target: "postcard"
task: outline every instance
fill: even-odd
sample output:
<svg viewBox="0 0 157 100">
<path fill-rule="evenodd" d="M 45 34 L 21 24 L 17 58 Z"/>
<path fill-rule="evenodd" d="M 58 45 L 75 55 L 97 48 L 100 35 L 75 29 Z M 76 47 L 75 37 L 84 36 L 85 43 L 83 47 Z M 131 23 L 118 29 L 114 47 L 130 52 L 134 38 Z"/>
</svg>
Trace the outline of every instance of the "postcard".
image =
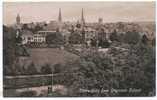
<svg viewBox="0 0 157 100">
<path fill-rule="evenodd" d="M 113 1 L 108 2 L 104 1 L 98 1 L 92 2 L 88 1 L 84 2 L 80 1 L 76 2 L 68 1 L 70 2 L 45 2 L 24 2 L 3 2 L 3 78 L 3 96 L 6 97 L 154 97 L 156 93 L 156 74 L 155 59 L 156 61 L 155 52 L 155 28 L 156 24 L 155 19 L 155 1 L 149 2 L 141 1 L 137 2 L 133 1 L 128 2 L 122 1 L 121 2 Z"/>
</svg>

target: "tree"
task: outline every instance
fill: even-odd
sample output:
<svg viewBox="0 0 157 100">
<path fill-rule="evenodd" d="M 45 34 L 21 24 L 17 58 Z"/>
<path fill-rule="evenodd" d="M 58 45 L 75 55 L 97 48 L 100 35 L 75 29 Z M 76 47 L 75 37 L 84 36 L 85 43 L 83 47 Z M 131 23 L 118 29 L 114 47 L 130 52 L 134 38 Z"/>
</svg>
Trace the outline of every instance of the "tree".
<svg viewBox="0 0 157 100">
<path fill-rule="evenodd" d="M 37 24 L 34 29 L 34 33 L 35 32 L 39 31 L 43 29 L 43 27 L 42 27 L 38 24 Z"/>
<path fill-rule="evenodd" d="M 106 40 L 99 40 L 98 46 L 101 46 L 102 48 L 106 48 L 110 46 L 110 43 Z"/>
<path fill-rule="evenodd" d="M 19 97 L 33 97 L 37 96 L 37 95 L 36 91 L 32 91 L 28 90 L 30 91 L 25 91 L 20 93 Z"/>
<path fill-rule="evenodd" d="M 152 46 L 154 46 L 155 48 L 156 40 L 154 37 L 152 41 Z"/>
<path fill-rule="evenodd" d="M 52 74 L 52 69 L 51 69 L 49 64 L 45 64 L 44 67 L 43 65 L 40 72 L 43 74 Z"/>
<path fill-rule="evenodd" d="M 83 42 L 82 40 L 82 36 L 78 33 L 71 33 L 70 37 L 69 38 L 69 43 L 74 44 L 79 44 Z"/>
<path fill-rule="evenodd" d="M 53 67 L 53 73 L 61 73 L 62 70 L 63 72 L 62 65 L 60 64 L 55 64 Z"/>
<path fill-rule="evenodd" d="M 16 39 L 16 43 L 22 43 L 22 37 L 19 35 Z"/>
<path fill-rule="evenodd" d="M 28 30 L 29 28 L 28 29 L 28 24 L 23 24 L 22 29 L 23 30 Z"/>
<path fill-rule="evenodd" d="M 111 33 L 110 38 L 111 41 L 118 41 L 118 37 L 117 32 L 115 29 L 114 32 Z"/>
<path fill-rule="evenodd" d="M 61 33 L 57 32 L 59 33 L 50 34 L 46 36 L 46 43 L 50 45 L 51 44 L 58 45 L 62 45 L 64 42 L 64 38 Z"/>
<path fill-rule="evenodd" d="M 15 70 L 14 72 L 13 67 L 8 66 L 4 65 L 3 70 L 3 74 L 6 75 L 15 75 Z"/>
<path fill-rule="evenodd" d="M 99 88 L 99 89 L 104 87 L 104 88 L 109 86 L 109 83 L 107 83 L 108 79 L 107 81 L 106 78 L 109 79 L 109 76 L 107 77 L 104 76 L 110 75 L 110 71 L 107 71 L 106 68 L 112 65 L 108 58 L 105 59 L 107 60 L 103 60 L 103 58 L 97 53 L 98 54 L 89 55 L 91 54 L 84 55 L 81 59 L 77 60 L 74 62 L 70 64 L 67 65 L 69 66 L 73 66 L 69 68 L 71 69 L 65 69 L 70 73 L 72 73 L 69 75 L 65 74 L 64 77 L 65 80 L 64 81 L 66 86 L 68 85 L 71 90 L 72 88 L 72 93 L 71 91 L 70 95 L 75 96 L 100 96 L 99 93 L 81 93 L 77 90 L 82 89 L 89 89 Z M 105 61 L 109 62 L 106 65 L 101 62 Z M 107 94 L 103 94 L 104 96 Z M 103 84 L 106 83 L 108 84 Z"/>
<path fill-rule="evenodd" d="M 74 61 L 74 62 L 67 65 L 65 66 L 73 66 L 69 68 L 71 69 L 65 69 L 70 73 L 75 73 L 71 75 L 66 75 L 66 73 L 65 72 L 64 79 L 65 85 L 68 86 L 71 91 L 70 94 L 72 96 L 131 96 L 148 96 L 152 92 L 154 96 L 155 94 L 155 62 L 155 51 L 152 47 L 146 46 L 140 43 L 138 43 L 134 45 L 126 45 L 128 46 L 123 45 L 118 48 L 112 47 L 111 46 L 107 54 L 95 53 L 90 53 L 86 55 L 81 56 L 79 60 Z M 136 93 L 131 93 L 127 92 L 123 93 L 111 93 L 113 92 L 101 93 L 97 92 L 93 93 L 82 93 L 78 90 L 81 89 L 85 89 L 89 90 L 97 88 L 98 90 L 103 89 L 109 89 L 113 88 L 117 89 L 118 88 L 122 88 L 126 89 L 133 88 L 141 89 L 143 91 Z"/>
<path fill-rule="evenodd" d="M 130 44 L 137 44 L 140 40 L 140 36 L 138 32 L 134 31 L 132 32 L 127 32 L 124 36 L 124 42 Z"/>
<path fill-rule="evenodd" d="M 16 58 L 15 52 L 16 50 L 15 51 L 16 41 L 16 30 L 11 27 L 6 27 L 8 26 L 3 25 L 3 62 L 4 74 L 13 74 L 14 72 L 14 70 L 13 70 L 15 66 L 14 67 Z"/>
<path fill-rule="evenodd" d="M 142 37 L 142 42 L 143 44 L 147 44 L 148 43 L 148 39 L 146 35 L 144 34 Z"/>
<path fill-rule="evenodd" d="M 32 61 L 29 66 L 28 64 L 28 67 L 26 69 L 26 74 L 32 75 L 33 74 L 38 74 L 38 72 L 36 68 L 34 63 Z"/>
<path fill-rule="evenodd" d="M 17 45 L 14 47 L 16 51 L 15 50 L 15 54 L 17 57 L 22 56 L 29 56 L 28 48 L 24 47 L 26 46 L 21 46 Z"/>
<path fill-rule="evenodd" d="M 91 46 L 96 47 L 97 45 L 97 40 L 95 39 L 91 39 Z"/>
</svg>

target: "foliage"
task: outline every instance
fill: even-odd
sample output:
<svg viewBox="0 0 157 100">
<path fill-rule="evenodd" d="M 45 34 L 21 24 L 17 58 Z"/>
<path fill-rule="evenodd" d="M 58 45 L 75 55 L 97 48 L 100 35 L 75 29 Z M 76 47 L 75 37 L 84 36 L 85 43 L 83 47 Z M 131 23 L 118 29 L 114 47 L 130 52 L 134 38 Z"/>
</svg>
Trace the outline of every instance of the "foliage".
<svg viewBox="0 0 157 100">
<path fill-rule="evenodd" d="M 23 97 L 35 97 L 36 95 L 36 91 L 32 91 L 28 90 L 30 91 L 25 91 L 19 94 L 21 95 L 18 96 Z"/>
<path fill-rule="evenodd" d="M 82 43 L 82 36 L 78 33 L 71 33 L 71 34 L 69 38 L 69 43 L 74 44 L 78 44 Z"/>
<path fill-rule="evenodd" d="M 102 48 L 106 48 L 110 46 L 110 43 L 106 40 L 99 40 L 98 46 L 101 46 Z"/>
<path fill-rule="evenodd" d="M 154 37 L 152 41 L 152 46 L 154 46 L 155 48 L 156 44 L 156 39 Z"/>
<path fill-rule="evenodd" d="M 3 69 L 5 75 L 6 74 L 10 74 L 14 72 L 13 70 L 14 68 L 14 63 L 16 59 L 15 51 L 16 39 L 16 32 L 13 28 L 5 26 L 3 26 L 3 61 L 4 67 L 3 65 L 4 71 Z M 4 68 L 5 67 L 7 68 Z"/>
<path fill-rule="evenodd" d="M 20 46 L 16 44 L 15 48 L 14 46 L 15 50 L 15 54 L 17 57 L 22 56 L 29 56 L 28 48 L 24 46 Z"/>
<path fill-rule="evenodd" d="M 64 38 L 61 33 L 53 33 L 55 34 L 50 34 L 46 36 L 46 43 L 50 45 L 50 44 L 59 45 L 63 44 L 64 42 Z"/>
<path fill-rule="evenodd" d="M 32 63 L 34 62 L 30 63 L 30 66 L 29 64 L 26 70 L 27 74 L 31 75 L 34 74 L 38 74 L 37 68 L 36 68 L 34 63 Z"/>
<path fill-rule="evenodd" d="M 22 26 L 22 30 L 28 30 L 34 33 L 35 33 L 43 29 L 43 26 L 42 26 L 38 24 L 37 24 L 32 28 L 28 27 L 28 24 L 23 24 Z M 45 25 L 46 27 L 46 24 Z"/>
<path fill-rule="evenodd" d="M 62 69 L 62 65 L 60 64 L 55 64 L 53 67 L 53 73 L 62 73 L 60 72 L 64 69 Z"/>
<path fill-rule="evenodd" d="M 52 74 L 52 70 L 49 64 L 44 64 L 46 65 L 42 66 L 41 71 L 42 74 Z"/>
<path fill-rule="evenodd" d="M 22 43 L 22 39 L 21 35 L 18 35 L 18 37 L 16 37 L 16 43 L 22 44 L 20 43 Z"/>
<path fill-rule="evenodd" d="M 22 30 L 28 30 L 29 28 L 28 29 L 28 24 L 23 24 L 22 26 Z"/>
<path fill-rule="evenodd" d="M 37 24 L 34 29 L 33 31 L 35 32 L 39 31 L 43 29 L 43 27 Z"/>
<path fill-rule="evenodd" d="M 94 39 L 91 39 L 91 46 L 96 47 L 97 45 L 97 41 L 94 37 Z"/>
<path fill-rule="evenodd" d="M 118 41 L 118 36 L 116 30 L 113 30 L 115 31 L 111 33 L 110 38 L 111 41 Z"/>
<path fill-rule="evenodd" d="M 101 54 L 97 53 L 84 55 L 78 60 L 72 63 L 67 64 L 74 67 L 70 67 L 70 69 L 65 69 L 70 73 L 75 73 L 72 75 L 67 75 L 63 76 L 66 77 L 63 79 L 70 79 L 63 84 L 67 85 L 73 91 L 68 95 L 75 96 L 147 96 L 151 93 L 156 94 L 154 93 L 155 87 L 155 58 L 154 54 L 155 52 L 152 47 L 146 46 L 140 43 L 139 43 L 135 45 L 123 45 L 118 47 L 120 48 L 115 48 L 114 46 L 110 47 L 110 49 L 107 54 Z M 112 88 L 117 89 L 119 88 L 126 89 L 132 88 L 141 89 L 141 92 L 136 92 L 132 93 L 128 92 L 123 93 L 119 92 L 112 93 L 112 92 L 102 93 L 96 92 L 92 93 L 84 92 L 86 93 L 82 93 L 78 90 L 82 89 L 86 89 L 88 90 L 95 89 L 99 89 L 99 90 L 103 89 L 107 89 L 111 90 Z"/>
<path fill-rule="evenodd" d="M 140 40 L 140 36 L 138 32 L 134 31 L 132 32 L 127 32 L 124 36 L 124 43 L 133 44 L 137 44 Z"/>
</svg>

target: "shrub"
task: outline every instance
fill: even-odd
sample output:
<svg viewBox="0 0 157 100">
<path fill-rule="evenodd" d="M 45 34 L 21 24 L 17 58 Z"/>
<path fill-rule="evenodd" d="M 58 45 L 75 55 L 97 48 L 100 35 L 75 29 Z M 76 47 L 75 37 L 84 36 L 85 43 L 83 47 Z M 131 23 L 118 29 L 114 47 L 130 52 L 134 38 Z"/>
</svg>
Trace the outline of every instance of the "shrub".
<svg viewBox="0 0 157 100">
<path fill-rule="evenodd" d="M 50 68 L 50 64 L 46 64 L 43 66 L 42 67 L 40 72 L 43 74 L 51 74 L 52 73 L 52 69 Z"/>
<path fill-rule="evenodd" d="M 21 95 L 18 96 L 23 97 L 32 97 L 36 96 L 36 91 L 25 91 L 19 94 Z"/>
</svg>

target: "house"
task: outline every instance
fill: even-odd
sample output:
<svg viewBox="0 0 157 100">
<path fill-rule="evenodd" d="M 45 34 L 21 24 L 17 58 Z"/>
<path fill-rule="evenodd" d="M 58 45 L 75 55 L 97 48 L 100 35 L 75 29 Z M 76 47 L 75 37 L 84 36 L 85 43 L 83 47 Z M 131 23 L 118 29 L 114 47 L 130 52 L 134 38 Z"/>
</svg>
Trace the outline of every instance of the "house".
<svg viewBox="0 0 157 100">
<path fill-rule="evenodd" d="M 41 34 L 34 34 L 33 37 L 33 42 L 36 43 L 45 43 L 46 41 L 46 36 Z"/>
<path fill-rule="evenodd" d="M 26 30 L 22 30 L 21 34 L 22 32 L 21 38 L 22 36 L 22 44 L 26 44 L 37 43 L 45 43 L 46 41 L 46 35 L 44 34 L 47 34 L 42 32 L 34 33 L 30 32 L 32 31 Z"/>
<path fill-rule="evenodd" d="M 34 40 L 33 33 L 31 31 L 27 30 L 22 30 L 21 34 L 22 40 L 22 44 L 27 44 L 33 42 L 34 42 Z"/>
</svg>

